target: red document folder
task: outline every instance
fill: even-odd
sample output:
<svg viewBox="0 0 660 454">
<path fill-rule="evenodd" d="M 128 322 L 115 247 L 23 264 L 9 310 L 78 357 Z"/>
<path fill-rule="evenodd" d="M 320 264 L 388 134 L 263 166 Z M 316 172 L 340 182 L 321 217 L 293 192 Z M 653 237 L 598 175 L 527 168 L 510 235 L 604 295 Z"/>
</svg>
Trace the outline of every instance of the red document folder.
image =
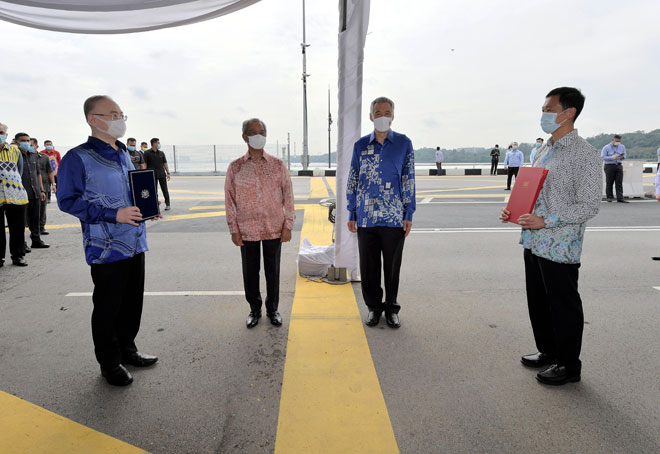
<svg viewBox="0 0 660 454">
<path fill-rule="evenodd" d="M 510 213 L 509 222 L 518 223 L 518 219 L 521 215 L 533 213 L 532 212 L 549 170 L 543 168 L 529 167 L 521 167 L 517 176 L 506 208 Z"/>
</svg>

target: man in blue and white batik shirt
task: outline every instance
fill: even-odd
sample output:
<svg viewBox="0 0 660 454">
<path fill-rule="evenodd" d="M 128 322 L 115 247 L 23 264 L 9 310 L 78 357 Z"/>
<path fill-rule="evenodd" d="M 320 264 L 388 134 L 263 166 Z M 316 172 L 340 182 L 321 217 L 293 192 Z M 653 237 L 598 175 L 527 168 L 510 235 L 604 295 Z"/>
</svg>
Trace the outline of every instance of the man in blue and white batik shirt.
<svg viewBox="0 0 660 454">
<path fill-rule="evenodd" d="M 414 153 L 411 140 L 404 135 L 393 131 L 390 127 L 394 117 L 394 103 L 388 98 L 380 97 L 371 102 L 370 117 L 374 124 L 374 131 L 355 142 L 347 186 L 347 206 L 349 213 L 348 227 L 351 232 L 357 233 L 363 296 L 369 312 L 366 323 L 369 327 L 377 325 L 384 311 L 388 325 L 394 328 L 401 327 L 398 315 L 400 308 L 397 298 L 404 241 L 412 228 L 412 218 L 416 208 L 415 193 Z M 381 255 L 385 286 L 385 302 L 381 285 Z"/>
</svg>

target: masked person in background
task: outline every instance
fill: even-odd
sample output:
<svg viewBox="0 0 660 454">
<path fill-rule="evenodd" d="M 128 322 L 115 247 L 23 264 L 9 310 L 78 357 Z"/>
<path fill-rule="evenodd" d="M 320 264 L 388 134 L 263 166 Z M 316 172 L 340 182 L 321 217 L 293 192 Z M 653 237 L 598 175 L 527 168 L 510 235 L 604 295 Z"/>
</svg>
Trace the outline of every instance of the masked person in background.
<svg viewBox="0 0 660 454">
<path fill-rule="evenodd" d="M 623 190 L 623 169 L 622 162 L 626 157 L 626 151 L 625 147 L 621 142 L 622 139 L 620 135 L 615 135 L 610 143 L 603 147 L 601 154 L 602 159 L 604 163 L 604 170 L 606 178 L 606 184 L 605 188 L 607 201 L 612 203 L 613 199 L 613 193 L 612 186 L 615 185 L 617 202 L 622 203 L 630 203 L 624 199 Z"/>
<path fill-rule="evenodd" d="M 9 249 L 12 263 L 17 266 L 27 266 L 25 259 L 24 239 L 25 221 L 25 210 L 28 203 L 27 194 L 22 184 L 22 156 L 18 148 L 7 143 L 8 127 L 0 122 L 0 256 L 0 267 L 4 265 L 6 249 L 5 216 L 9 233 Z"/>
<path fill-rule="evenodd" d="M 40 233 L 40 209 L 41 201 L 46 200 L 46 194 L 44 190 L 38 166 L 38 158 L 36 148 L 36 138 L 33 142 L 26 133 L 18 133 L 15 137 L 23 157 L 22 182 L 28 196 L 28 204 L 26 212 L 25 225 L 30 230 L 31 248 L 47 248 L 50 246 L 41 240 Z M 25 249 L 27 253 L 31 251 L 25 242 Z"/>
<path fill-rule="evenodd" d="M 38 167 L 41 177 L 42 186 L 46 194 L 46 198 L 43 198 L 40 203 L 40 220 L 39 224 L 40 230 L 40 235 L 47 235 L 50 233 L 45 230 L 47 219 L 47 205 L 51 197 L 51 193 L 56 191 L 54 176 L 54 172 L 50 157 L 43 152 L 37 152 L 38 160 Z M 34 141 L 33 146 L 37 149 L 37 139 L 32 138 L 31 141 Z"/>
<path fill-rule="evenodd" d="M 413 214 L 416 210 L 414 153 L 411 140 L 407 136 L 393 131 L 390 126 L 394 118 L 394 102 L 388 98 L 380 97 L 371 102 L 370 117 L 374 124 L 374 131 L 355 142 L 347 184 L 347 208 L 349 212 L 348 230 L 358 235 L 362 295 L 369 312 L 365 322 L 368 327 L 377 325 L 384 311 L 387 324 L 393 328 L 400 328 L 398 293 L 400 270 L 405 239 L 411 231 Z M 383 302 L 383 290 L 381 286 L 381 265 L 384 271 L 385 297 Z"/>
<path fill-rule="evenodd" d="M 146 229 L 139 208 L 130 205 L 131 196 L 127 173 L 132 167 L 125 145 L 118 140 L 125 134 L 127 118 L 117 104 L 107 96 L 92 96 L 84 102 L 84 113 L 87 124 L 91 127 L 91 135 L 86 142 L 72 149 L 62 158 L 59 174 L 58 204 L 61 210 L 79 218 L 81 223 L 86 260 L 90 266 L 94 289 L 93 295 L 92 332 L 96 356 L 103 376 L 111 385 L 122 386 L 130 384 L 134 379 L 125 366 L 144 367 L 157 363 L 158 357 L 140 353 L 135 343 L 140 326 L 143 303 L 145 273 Z"/>
<path fill-rule="evenodd" d="M 530 163 L 533 165 L 535 157 L 540 148 L 543 144 L 543 138 L 537 138 L 534 147 L 531 151 L 530 156 Z"/>
</svg>

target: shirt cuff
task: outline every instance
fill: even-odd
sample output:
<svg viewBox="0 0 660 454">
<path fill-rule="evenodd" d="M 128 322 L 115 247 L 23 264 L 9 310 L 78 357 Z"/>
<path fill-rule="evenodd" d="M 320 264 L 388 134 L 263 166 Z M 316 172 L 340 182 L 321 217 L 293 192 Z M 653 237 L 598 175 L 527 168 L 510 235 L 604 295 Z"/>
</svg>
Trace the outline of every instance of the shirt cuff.
<svg viewBox="0 0 660 454">
<path fill-rule="evenodd" d="M 559 226 L 559 216 L 556 214 L 545 215 L 544 220 L 545 224 L 545 228 L 554 228 Z"/>
<path fill-rule="evenodd" d="M 231 235 L 235 234 L 239 232 L 238 225 L 236 224 L 228 224 L 228 228 Z"/>
<path fill-rule="evenodd" d="M 104 213 L 103 211 L 102 217 L 104 222 L 113 223 L 117 223 L 117 214 L 118 210 L 117 209 L 105 208 Z"/>
<path fill-rule="evenodd" d="M 293 226 L 294 222 L 293 220 L 286 219 L 284 223 L 283 228 L 285 228 L 289 230 L 293 230 Z"/>
<path fill-rule="evenodd" d="M 357 216 L 356 211 L 349 211 L 349 221 L 357 221 Z"/>
<path fill-rule="evenodd" d="M 413 212 L 409 211 L 406 211 L 404 214 L 404 221 L 407 221 L 412 222 L 413 216 Z"/>
</svg>

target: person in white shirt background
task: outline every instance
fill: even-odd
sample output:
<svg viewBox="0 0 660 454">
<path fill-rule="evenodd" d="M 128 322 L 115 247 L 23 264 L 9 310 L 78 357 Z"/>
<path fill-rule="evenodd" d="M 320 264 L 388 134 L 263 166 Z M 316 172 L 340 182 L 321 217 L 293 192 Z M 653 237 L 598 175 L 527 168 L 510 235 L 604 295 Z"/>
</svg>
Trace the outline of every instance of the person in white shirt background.
<svg viewBox="0 0 660 454">
<path fill-rule="evenodd" d="M 437 147 L 435 153 L 435 158 L 437 170 L 437 176 L 441 176 L 442 174 L 442 163 L 444 159 L 444 158 L 443 154 L 439 147 Z"/>
</svg>

